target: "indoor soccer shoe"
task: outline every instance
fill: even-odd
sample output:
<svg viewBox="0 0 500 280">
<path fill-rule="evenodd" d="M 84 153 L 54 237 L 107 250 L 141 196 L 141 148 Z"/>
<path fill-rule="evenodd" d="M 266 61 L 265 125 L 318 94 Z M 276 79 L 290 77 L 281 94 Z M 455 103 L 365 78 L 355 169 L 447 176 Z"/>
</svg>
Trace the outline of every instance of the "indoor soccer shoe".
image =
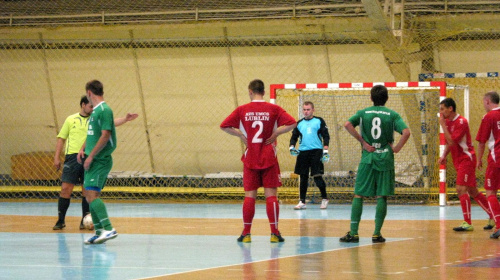
<svg viewBox="0 0 500 280">
<path fill-rule="evenodd" d="M 99 235 L 95 234 L 97 235 L 95 235 L 88 239 L 83 242 L 86 244 L 96 244 L 95 241 L 95 240 L 99 238 Z"/>
<path fill-rule="evenodd" d="M 53 228 L 53 230 L 61 230 L 66 226 L 64 222 L 57 221 Z"/>
<path fill-rule="evenodd" d="M 327 208 L 329 201 L 328 199 L 322 199 L 322 200 L 321 204 L 320 209 L 327 209 Z"/>
<path fill-rule="evenodd" d="M 251 234 L 245 234 L 247 235 L 242 235 L 238 238 L 237 239 L 238 242 L 249 243 L 251 242 Z"/>
<path fill-rule="evenodd" d="M 500 229 L 496 229 L 496 230 L 492 235 L 491 233 L 490 238 L 494 239 L 498 239 L 500 236 Z"/>
<path fill-rule="evenodd" d="M 485 230 L 490 230 L 494 228 L 495 228 L 495 221 L 493 219 L 489 219 L 487 225 L 482 228 Z"/>
<path fill-rule="evenodd" d="M 281 235 L 279 231 L 278 234 L 272 233 L 271 234 L 270 242 L 273 243 L 284 242 L 285 240 Z"/>
<path fill-rule="evenodd" d="M 452 229 L 455 231 L 472 231 L 474 230 L 473 226 L 464 221 L 459 227 L 456 227 Z"/>
<path fill-rule="evenodd" d="M 383 235 L 373 235 L 372 238 L 372 243 L 383 243 L 387 240 L 381 236 Z"/>
<path fill-rule="evenodd" d="M 114 228 L 110 231 L 108 231 L 104 230 L 94 242 L 96 244 L 101 244 L 107 241 L 108 240 L 116 238 L 118 235 L 115 229 Z"/>
<path fill-rule="evenodd" d="M 344 236 L 340 238 L 340 242 L 349 243 L 359 243 L 359 235 L 351 235 L 351 233 L 350 232 L 346 232 L 348 233 Z"/>
<path fill-rule="evenodd" d="M 299 201 L 299 202 L 294 208 L 294 210 L 305 210 L 306 208 L 306 204 L 301 201 Z"/>
</svg>

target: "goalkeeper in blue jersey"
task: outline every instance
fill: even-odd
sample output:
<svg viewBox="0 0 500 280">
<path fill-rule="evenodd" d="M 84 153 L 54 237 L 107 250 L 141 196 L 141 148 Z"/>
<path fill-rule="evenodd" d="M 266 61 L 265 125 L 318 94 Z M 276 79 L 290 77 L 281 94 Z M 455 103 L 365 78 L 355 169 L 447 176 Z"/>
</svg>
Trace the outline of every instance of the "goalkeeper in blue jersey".
<svg viewBox="0 0 500 280">
<path fill-rule="evenodd" d="M 304 118 L 298 121 L 297 126 L 293 131 L 290 141 L 290 151 L 291 155 L 297 156 L 297 159 L 294 173 L 300 175 L 300 195 L 298 205 L 293 208 L 296 210 L 302 210 L 306 209 L 306 201 L 305 199 L 308 187 L 309 171 L 314 180 L 316 185 L 320 191 L 322 199 L 320 209 L 326 209 L 329 201 L 327 197 L 326 188 L 326 184 L 322 176 L 324 173 L 324 163 L 329 161 L 328 147 L 330 138 L 327 126 L 325 122 L 322 118 L 314 116 L 314 104 L 307 100 L 303 105 L 303 112 Z M 298 150 L 294 147 L 300 138 Z"/>
</svg>

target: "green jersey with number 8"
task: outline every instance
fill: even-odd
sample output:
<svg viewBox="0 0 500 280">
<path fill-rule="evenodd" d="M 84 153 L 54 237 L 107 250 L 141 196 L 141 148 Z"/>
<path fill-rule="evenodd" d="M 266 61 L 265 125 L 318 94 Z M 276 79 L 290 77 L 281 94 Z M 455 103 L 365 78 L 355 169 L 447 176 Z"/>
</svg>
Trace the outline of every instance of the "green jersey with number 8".
<svg viewBox="0 0 500 280">
<path fill-rule="evenodd" d="M 365 141 L 376 149 L 374 152 L 369 152 L 363 149 L 362 154 L 361 163 L 367 164 L 371 164 L 374 169 L 381 171 L 394 170 L 394 154 L 390 144 L 394 143 L 394 130 L 402 135 L 402 131 L 407 128 L 407 126 L 399 114 L 392 110 L 384 106 L 372 106 L 359 111 L 348 120 L 355 127 L 359 125 L 360 127 L 360 134 Z"/>
</svg>

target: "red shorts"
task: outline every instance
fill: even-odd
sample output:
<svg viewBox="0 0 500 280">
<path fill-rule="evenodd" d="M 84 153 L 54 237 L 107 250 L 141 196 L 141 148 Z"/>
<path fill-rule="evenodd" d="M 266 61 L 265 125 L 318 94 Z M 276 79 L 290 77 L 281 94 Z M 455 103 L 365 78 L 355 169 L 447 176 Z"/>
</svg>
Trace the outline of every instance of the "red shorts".
<svg viewBox="0 0 500 280">
<path fill-rule="evenodd" d="M 281 180 L 280 169 L 278 163 L 266 169 L 251 169 L 244 166 L 243 173 L 243 185 L 245 191 L 249 191 L 256 190 L 262 186 L 265 188 L 274 188 L 278 187 L 282 185 Z"/>
<path fill-rule="evenodd" d="M 487 190 L 496 190 L 500 189 L 500 168 L 497 167 L 492 164 L 488 164 L 485 175 L 485 179 L 484 188 Z"/>
<path fill-rule="evenodd" d="M 463 161 L 463 162 L 459 164 L 458 168 L 456 168 L 457 174 L 456 184 L 462 186 L 473 187 L 477 187 L 476 180 L 475 170 L 476 166 L 475 161 Z"/>
</svg>

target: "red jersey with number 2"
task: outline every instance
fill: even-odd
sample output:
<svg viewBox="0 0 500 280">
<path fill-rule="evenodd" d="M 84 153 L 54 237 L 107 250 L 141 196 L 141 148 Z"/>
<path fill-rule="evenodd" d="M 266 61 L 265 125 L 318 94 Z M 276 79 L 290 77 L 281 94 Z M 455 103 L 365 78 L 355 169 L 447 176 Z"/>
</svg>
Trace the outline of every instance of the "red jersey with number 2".
<svg viewBox="0 0 500 280">
<path fill-rule="evenodd" d="M 490 151 L 488 158 L 488 164 L 492 164 L 498 168 L 500 168 L 500 106 L 488 112 L 483 118 L 476 138 L 477 142 L 486 143 Z"/>
<path fill-rule="evenodd" d="M 237 108 L 221 123 L 220 127 L 223 128 L 231 127 L 239 129 L 247 138 L 247 147 L 241 159 L 246 167 L 252 169 L 266 169 L 278 163 L 276 152 L 276 143 L 266 145 L 265 142 L 278 127 L 285 125 L 292 125 L 296 123 L 295 119 L 282 108 L 277 105 L 269 103 L 263 100 L 256 100 L 249 103 L 242 105 Z"/>
</svg>

